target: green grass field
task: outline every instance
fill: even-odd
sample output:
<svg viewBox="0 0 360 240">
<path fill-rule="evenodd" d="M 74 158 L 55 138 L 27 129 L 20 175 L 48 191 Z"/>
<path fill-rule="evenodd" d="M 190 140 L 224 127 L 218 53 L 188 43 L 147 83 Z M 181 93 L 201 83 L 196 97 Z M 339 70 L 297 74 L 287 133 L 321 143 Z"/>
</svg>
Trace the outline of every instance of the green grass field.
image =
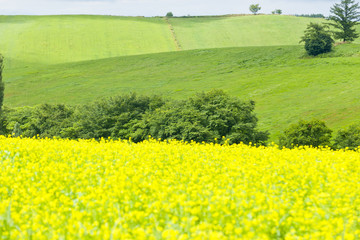
<svg viewBox="0 0 360 240">
<path fill-rule="evenodd" d="M 319 22 L 324 20 L 318 19 L 301 18 L 290 16 L 260 15 L 255 16 L 227 17 L 197 18 L 173 18 L 169 20 L 173 26 L 179 41 L 184 49 L 214 48 L 225 47 L 260 46 L 287 45 L 298 45 L 300 37 L 302 36 L 307 24 L 311 21 L 314 22 Z"/>
<path fill-rule="evenodd" d="M 6 85 L 5 96 L 5 105 L 15 107 L 45 103 L 56 103 L 77 104 L 89 102 L 103 97 L 132 92 L 143 94 L 160 94 L 167 97 L 180 98 L 188 97 L 196 92 L 219 88 L 243 99 L 251 99 L 257 102 L 256 108 L 261 128 L 268 130 L 275 136 L 290 124 L 302 118 L 319 118 L 325 120 L 335 130 L 359 120 L 360 100 L 358 95 L 360 88 L 360 72 L 358 72 L 360 47 L 357 43 L 337 46 L 334 52 L 317 58 L 305 58 L 305 50 L 298 43 L 300 37 L 309 22 L 321 20 L 286 16 L 259 16 L 176 18 L 169 19 L 176 37 L 182 48 L 196 50 L 176 51 L 176 44 L 169 25 L 164 18 L 146 18 L 94 16 L 3 16 L 0 19 L 0 52 L 6 57 L 4 79 Z"/>
<path fill-rule="evenodd" d="M 0 17 L 0 45 L 1 53 L 6 57 L 7 67 L 14 68 L 28 64 L 52 64 L 97 59 L 136 54 L 153 53 L 174 51 L 175 47 L 169 27 L 164 19 L 158 18 L 112 17 L 108 16 L 88 16 L 4 16 Z"/>
<path fill-rule="evenodd" d="M 159 94 L 170 97 L 183 98 L 191 95 L 195 92 L 219 88 L 243 99 L 252 99 L 256 101 L 256 111 L 260 120 L 260 128 L 269 130 L 274 134 L 301 118 L 320 118 L 326 121 L 331 127 L 338 128 L 351 123 L 357 120 L 359 108 L 360 74 L 358 67 L 360 63 L 360 45 L 353 44 L 337 46 L 334 53 L 329 54 L 321 58 L 309 58 L 303 57 L 305 52 L 301 46 L 252 47 L 198 50 L 122 57 L 75 63 L 55 65 L 34 69 L 24 69 L 20 77 L 18 69 L 8 72 L 6 80 L 6 90 L 5 103 L 9 106 L 16 106 L 33 105 L 46 102 L 72 104 L 89 102 L 104 96 L 109 96 L 131 92 L 137 92 L 143 94 Z"/>
<path fill-rule="evenodd" d="M 0 46 L 1 52 L 6 58 L 7 68 L 16 68 L 33 64 L 52 64 L 99 59 L 122 56 L 175 51 L 176 44 L 169 25 L 164 18 L 123 17 L 101 16 L 69 16 L 0 16 Z M 203 48 L 215 48 L 247 46 L 298 45 L 299 37 L 310 21 L 321 21 L 317 19 L 302 18 L 289 16 L 241 16 L 239 17 L 212 17 L 190 18 L 173 18 L 169 21 L 174 29 L 176 38 L 184 50 Z"/>
</svg>

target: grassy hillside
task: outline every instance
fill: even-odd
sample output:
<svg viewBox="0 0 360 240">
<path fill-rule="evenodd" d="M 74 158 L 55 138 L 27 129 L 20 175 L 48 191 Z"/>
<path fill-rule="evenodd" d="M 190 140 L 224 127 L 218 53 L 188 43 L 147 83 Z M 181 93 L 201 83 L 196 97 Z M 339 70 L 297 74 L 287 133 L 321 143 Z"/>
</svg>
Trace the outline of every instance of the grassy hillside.
<svg viewBox="0 0 360 240">
<path fill-rule="evenodd" d="M 216 48 L 246 46 L 293 45 L 297 45 L 301 34 L 310 21 L 321 21 L 317 19 L 302 18 L 290 16 L 249 16 L 225 17 L 173 18 L 169 19 L 170 26 L 165 18 L 120 17 L 104 16 L 83 16 L 0 16 L 0 51 L 6 58 L 7 68 L 16 68 L 33 64 L 52 64 L 90 60 L 130 55 L 176 51 L 175 37 L 183 49 Z"/>
<path fill-rule="evenodd" d="M 4 78 L 6 84 L 5 105 L 12 107 L 49 103 L 59 103 L 76 104 L 95 100 L 101 97 L 127 93 L 131 91 L 143 94 L 160 94 L 177 98 L 184 98 L 191 95 L 195 92 L 221 88 L 236 96 L 246 99 L 254 99 L 257 103 L 256 110 L 260 119 L 260 128 L 269 130 L 275 135 L 290 124 L 301 118 L 321 118 L 335 129 L 357 121 L 360 104 L 358 93 L 360 89 L 359 55 L 360 45 L 355 44 L 337 46 L 335 52 L 322 57 L 312 58 L 304 58 L 304 49 L 298 43 L 300 37 L 309 22 L 322 20 L 287 16 L 258 16 L 171 18 L 168 22 L 163 18 L 147 18 L 96 16 L 0 16 L 0 51 L 6 58 Z M 177 51 L 177 41 L 183 49 L 199 49 L 188 51 Z M 264 47 L 245 47 L 237 48 L 237 46 L 260 46 Z"/>
<path fill-rule="evenodd" d="M 41 64 L 49 64 L 80 61 L 105 58 L 128 55 L 174 51 L 176 46 L 174 42 L 168 25 L 164 19 L 158 18 L 112 17 L 107 16 L 0 16 L 0 51 L 6 58 L 7 68 L 14 68 L 32 63 Z"/>
<path fill-rule="evenodd" d="M 177 98 L 184 98 L 196 92 L 216 88 L 224 89 L 233 95 L 246 99 L 253 99 L 257 102 L 256 111 L 260 120 L 260 128 L 269 130 L 275 135 L 291 123 L 297 121 L 301 118 L 320 118 L 326 121 L 331 127 L 338 128 L 357 121 L 360 104 L 359 92 L 360 88 L 360 73 L 358 69 L 360 62 L 360 44 L 338 45 L 334 52 L 323 57 L 311 58 L 303 57 L 305 52 L 301 46 L 250 47 L 242 48 L 210 49 L 121 57 L 92 61 L 55 65 L 33 69 L 26 68 L 9 70 L 5 76 L 6 88 L 5 104 L 9 106 L 17 106 L 32 105 L 46 102 L 76 104 L 95 100 L 103 96 L 110 96 L 118 94 L 127 93 L 131 91 L 143 94 L 160 94 Z"/>
<path fill-rule="evenodd" d="M 265 15 L 258 15 L 256 16 L 226 17 L 198 18 L 174 18 L 170 19 L 179 41 L 183 49 L 216 48 L 220 47 L 261 46 L 284 45 L 298 45 L 300 37 L 302 36 L 307 24 L 311 21 L 316 22 L 324 21 L 321 19 L 316 19 L 302 18 L 291 16 Z"/>
</svg>

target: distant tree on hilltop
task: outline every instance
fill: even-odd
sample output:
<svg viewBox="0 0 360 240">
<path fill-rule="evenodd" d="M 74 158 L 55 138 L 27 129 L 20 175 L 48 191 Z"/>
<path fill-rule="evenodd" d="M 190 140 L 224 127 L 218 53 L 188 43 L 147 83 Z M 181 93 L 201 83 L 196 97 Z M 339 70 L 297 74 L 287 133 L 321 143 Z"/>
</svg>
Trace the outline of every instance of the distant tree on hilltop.
<svg viewBox="0 0 360 240">
<path fill-rule="evenodd" d="M 260 8 L 259 4 L 252 4 L 251 6 L 250 4 L 249 10 L 255 15 L 261 10 L 261 6 Z"/>
<path fill-rule="evenodd" d="M 316 18 L 324 18 L 326 17 L 322 14 L 295 14 L 296 17 L 301 17 Z"/>
<path fill-rule="evenodd" d="M 360 14 L 359 10 L 360 8 L 359 3 L 355 3 L 354 0 L 342 0 L 340 4 L 336 4 L 332 7 L 331 7 L 330 11 L 332 15 L 329 16 L 328 20 L 333 21 L 327 24 L 339 30 L 337 31 L 333 31 L 334 37 L 336 39 L 340 39 L 345 42 L 347 41 L 351 42 L 360 36 L 359 35 L 354 27 L 359 24 L 360 18 Z"/>
<path fill-rule="evenodd" d="M 281 15 L 282 14 L 282 10 L 280 9 L 274 9 L 276 10 L 272 11 L 272 15 L 273 14 Z"/>
<path fill-rule="evenodd" d="M 174 16 L 172 12 L 168 12 L 166 15 L 166 17 L 173 17 Z"/>
</svg>

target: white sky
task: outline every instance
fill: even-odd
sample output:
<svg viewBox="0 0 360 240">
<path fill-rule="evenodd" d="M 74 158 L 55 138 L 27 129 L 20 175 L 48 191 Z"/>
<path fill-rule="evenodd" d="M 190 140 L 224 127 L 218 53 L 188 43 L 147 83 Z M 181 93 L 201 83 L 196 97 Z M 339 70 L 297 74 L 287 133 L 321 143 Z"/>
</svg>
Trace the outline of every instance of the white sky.
<svg viewBox="0 0 360 240">
<path fill-rule="evenodd" d="M 330 7 L 335 3 L 339 3 L 341 0 L 0 0 L 0 15 L 11 15 L 15 14 L 34 15 L 65 14 L 92 14 L 111 15 L 134 16 L 163 16 L 169 11 L 173 12 L 175 16 L 194 15 L 217 15 L 226 14 L 249 13 L 249 4 L 259 3 L 262 8 L 260 13 L 270 13 L 275 9 L 282 9 L 284 14 L 302 14 L 321 13 L 328 16 Z"/>
</svg>

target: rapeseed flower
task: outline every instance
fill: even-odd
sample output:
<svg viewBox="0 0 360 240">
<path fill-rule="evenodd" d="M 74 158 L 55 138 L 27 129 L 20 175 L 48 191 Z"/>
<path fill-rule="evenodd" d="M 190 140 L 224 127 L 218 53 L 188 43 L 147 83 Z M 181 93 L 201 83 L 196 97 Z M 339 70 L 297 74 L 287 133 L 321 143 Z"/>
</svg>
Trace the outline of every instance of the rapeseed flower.
<svg viewBox="0 0 360 240">
<path fill-rule="evenodd" d="M 165 142 L 151 140 L 136 144 L 127 141 L 93 140 L 28 139 L 0 137 L 0 239 L 227 239 L 359 239 L 360 205 L 360 153 L 356 151 L 333 151 L 329 149 L 300 148 L 291 150 L 274 147 L 253 147 L 245 145 L 226 145 L 187 143 L 176 141 Z"/>
</svg>

